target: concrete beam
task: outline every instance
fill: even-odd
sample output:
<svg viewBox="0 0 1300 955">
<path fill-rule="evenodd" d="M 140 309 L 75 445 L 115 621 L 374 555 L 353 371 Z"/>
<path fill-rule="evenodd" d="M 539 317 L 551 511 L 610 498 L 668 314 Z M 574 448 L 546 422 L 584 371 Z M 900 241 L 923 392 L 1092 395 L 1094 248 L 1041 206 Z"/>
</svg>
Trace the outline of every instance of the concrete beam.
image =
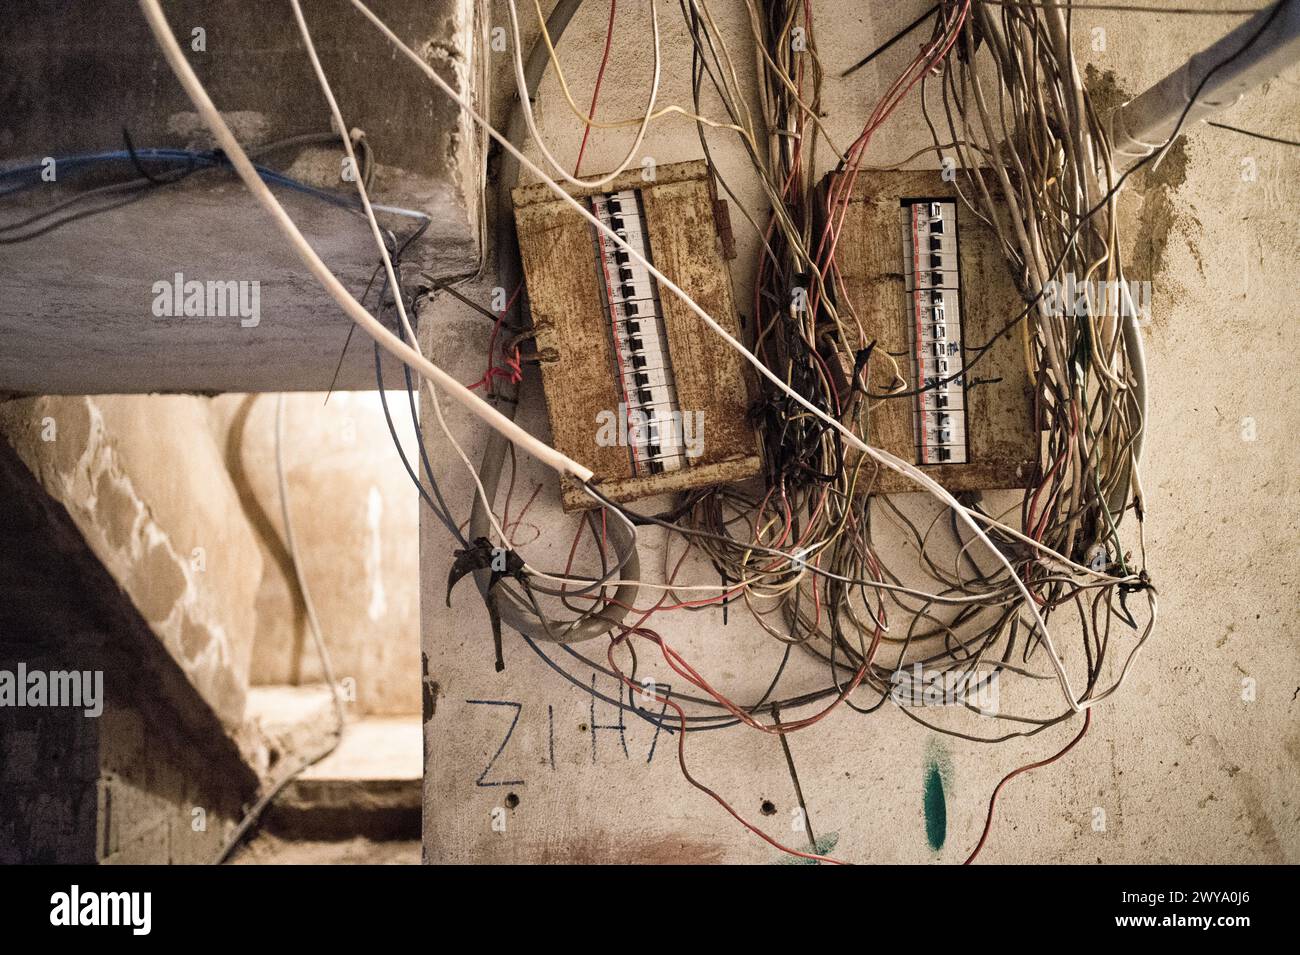
<svg viewBox="0 0 1300 955">
<path fill-rule="evenodd" d="M 138 202 L 75 221 L 25 242 L 5 245 L 0 260 L 0 393 L 320 390 L 329 386 L 351 324 L 321 291 L 227 168 L 196 172 L 179 184 L 152 189 Z M 0 79 L 0 99 L 8 105 L 0 129 L 1 168 L 123 148 L 125 127 L 137 148 L 210 149 L 210 137 L 159 55 L 133 0 L 79 0 L 68 4 L 22 4 L 0 22 L 0 50 L 8 67 Z M 375 201 L 428 214 L 430 228 L 408 252 L 407 262 L 446 278 L 474 272 L 479 264 L 483 157 L 480 138 L 427 78 L 395 57 L 384 39 L 345 4 L 307 3 L 305 12 L 348 125 L 364 130 L 375 157 Z M 243 143 L 255 146 L 331 129 L 329 113 L 309 66 L 289 7 L 247 0 L 177 0 L 167 10 L 193 64 Z M 375 11 L 460 89 L 474 89 L 481 64 L 478 15 L 471 0 L 381 0 Z M 364 219 L 313 196 L 281 189 L 282 198 L 304 232 L 349 287 L 360 295 L 378 261 Z M 258 315 L 251 313 L 251 284 L 238 316 L 156 316 L 156 282 L 173 282 L 178 272 L 188 281 L 258 283 Z M 56 179 L 0 198 L 0 241 L 4 227 L 95 185 L 137 177 L 129 162 L 86 170 L 56 163 Z M 350 196 L 354 187 L 341 178 L 341 149 L 322 146 L 269 153 L 261 162 L 307 184 Z M 368 342 L 356 335 L 339 371 L 340 389 L 374 388 L 373 356 Z M 384 224 L 403 240 L 419 220 L 389 215 Z"/>
</svg>

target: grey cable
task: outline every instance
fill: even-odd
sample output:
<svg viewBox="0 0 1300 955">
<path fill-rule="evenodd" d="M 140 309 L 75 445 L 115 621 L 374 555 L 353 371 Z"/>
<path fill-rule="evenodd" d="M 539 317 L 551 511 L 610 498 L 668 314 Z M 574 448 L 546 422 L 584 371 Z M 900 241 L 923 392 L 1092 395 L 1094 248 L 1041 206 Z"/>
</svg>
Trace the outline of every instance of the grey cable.
<svg viewBox="0 0 1300 955">
<path fill-rule="evenodd" d="M 553 642 L 575 643 L 601 636 L 620 624 L 634 605 L 639 591 L 638 585 L 625 583 L 618 586 L 613 599 L 603 610 L 572 625 L 540 617 L 533 604 L 503 585 L 498 588 L 498 607 L 503 623 L 527 636 Z M 519 178 L 519 163 L 512 155 L 502 152 L 496 186 L 496 220 L 494 226 L 499 285 L 509 290 L 521 282 L 522 268 L 511 208 L 511 190 Z M 495 431 L 489 435 L 478 472 L 488 499 L 494 499 L 500 484 L 507 444 Z M 610 531 L 616 551 L 630 551 L 622 573 L 626 579 L 639 580 L 640 566 L 634 530 L 629 530 L 622 521 L 614 522 Z M 535 94 L 550 58 L 544 43 L 535 42 L 525 62 L 526 88 L 531 99 Z M 547 18 L 546 28 L 556 45 L 583 0 L 560 0 Z M 482 496 L 475 495 L 468 535 L 471 540 L 488 536 L 490 524 Z M 507 120 L 506 137 L 514 143 L 526 137 L 526 125 L 517 99 Z M 485 569 L 474 573 L 479 592 L 487 599 L 491 573 Z M 504 395 L 504 413 L 513 419 L 518 407 L 518 393 Z"/>
<path fill-rule="evenodd" d="M 284 542 L 294 570 L 296 582 L 306 611 L 309 627 L 330 692 L 337 723 L 332 740 L 321 751 L 305 759 L 264 793 L 243 817 L 214 860 L 217 865 L 224 863 L 282 790 L 307 768 L 321 761 L 337 749 L 342 737 L 346 716 L 330 656 L 315 608 L 295 546 L 287 483 L 283 461 L 284 392 L 276 396 L 274 435 L 275 458 L 279 501 L 284 531 Z"/>
<path fill-rule="evenodd" d="M 339 731 L 347 720 L 333 668 L 332 659 L 325 643 L 318 615 L 296 550 L 286 475 L 283 460 L 284 392 L 277 393 L 275 416 L 275 455 L 279 500 L 284 531 L 285 544 L 294 570 L 296 582 L 305 608 L 311 634 L 320 659 L 324 677 L 330 688 Z"/>
</svg>

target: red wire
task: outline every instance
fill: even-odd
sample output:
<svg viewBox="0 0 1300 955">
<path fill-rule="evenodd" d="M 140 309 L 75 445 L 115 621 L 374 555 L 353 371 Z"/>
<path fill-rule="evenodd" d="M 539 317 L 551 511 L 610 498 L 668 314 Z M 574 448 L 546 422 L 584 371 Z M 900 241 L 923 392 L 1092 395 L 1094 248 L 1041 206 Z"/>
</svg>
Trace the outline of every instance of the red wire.
<svg viewBox="0 0 1300 955">
<path fill-rule="evenodd" d="M 595 83 L 588 115 L 588 122 L 593 121 L 603 78 L 610 54 L 615 21 L 616 5 L 616 0 L 610 0 L 610 12 L 608 29 L 602 58 Z M 584 132 L 574 169 L 574 177 L 578 176 L 592 126 L 584 123 Z"/>
<path fill-rule="evenodd" d="M 742 723 L 767 734 L 782 734 L 807 728 L 824 718 L 857 688 L 868 672 L 882 639 L 883 628 L 879 625 L 854 677 L 825 708 L 804 719 L 770 726 L 761 723 L 717 690 L 656 632 L 644 628 L 645 621 L 659 611 L 709 605 L 743 590 L 739 586 L 716 597 L 667 605 L 668 591 L 649 609 L 625 608 L 641 617 L 635 625 L 620 625 L 621 634 L 611 639 L 606 655 L 613 670 L 631 690 L 644 692 L 644 687 L 634 683 L 616 664 L 613 653 L 617 645 L 635 635 L 657 644 L 668 666 L 692 685 L 710 695 Z M 925 73 L 943 60 L 951 49 L 971 6 L 967 0 L 943 35 L 924 47 L 880 100 L 861 134 L 848 151 L 847 176 L 842 176 L 827 201 L 828 220 L 815 255 L 824 277 L 834 266 L 836 247 L 856 175 L 871 134 L 884 122 Z M 684 776 L 691 785 L 708 795 L 740 823 L 775 848 L 801 858 L 843 865 L 831 857 L 796 850 L 781 844 L 739 814 L 722 796 L 691 776 L 685 761 L 685 731 L 689 718 L 676 700 L 656 694 L 657 702 L 676 711 L 682 731 L 678 738 L 678 760 Z M 968 861 L 973 860 L 984 844 L 990 829 L 994 802 L 1001 787 L 1014 776 L 1059 759 L 1082 738 L 1092 719 L 1088 710 L 1083 731 L 1055 757 L 1011 772 L 994 790 L 983 836 Z M 600 89 L 610 54 L 616 11 L 616 0 L 611 0 L 606 41 L 587 120 L 594 119 Z M 794 528 L 789 499 L 781 488 L 779 514 L 784 517 L 784 527 L 774 547 L 782 547 Z M 782 192 L 784 196 L 794 187 L 802 160 L 802 144 Z M 586 125 L 575 166 L 575 176 L 582 163 L 592 126 Z M 691 541 L 667 577 L 670 586 L 694 545 Z M 582 530 L 579 526 L 566 561 L 566 576 L 572 567 Z M 759 328 L 760 353 L 765 331 L 757 288 L 755 310 Z M 870 571 L 878 576 L 878 562 L 870 551 L 865 557 Z M 769 489 L 758 511 L 765 514 L 774 489 Z M 815 612 L 819 621 L 822 611 L 819 594 L 814 586 Z M 605 553 L 605 529 L 603 522 L 597 546 Z M 765 274 L 766 260 L 759 260 L 759 286 Z M 770 217 L 766 232 L 768 238 L 774 230 L 775 217 Z M 485 380 L 505 371 L 490 368 Z M 819 513 L 826 501 L 825 490 L 816 508 Z M 811 531 L 811 525 L 800 537 L 799 545 Z M 799 90 L 804 82 L 800 63 Z M 822 362 L 823 377 L 831 379 Z M 811 19 L 811 11 L 805 8 L 805 19 Z M 621 606 L 618 601 L 607 599 L 607 603 Z"/>
<path fill-rule="evenodd" d="M 948 32 L 922 50 L 898 78 L 878 103 L 862 133 L 849 149 L 846 174 L 838 178 L 828 197 L 828 209 L 838 208 L 838 217 L 830 215 L 816 251 L 816 260 L 826 262 L 822 267 L 823 281 L 834 259 L 839 236 L 849 205 L 852 189 L 859 171 L 863 154 L 871 136 L 896 108 L 927 71 L 937 66 L 946 56 L 955 42 L 969 12 L 970 4 L 968 0 L 959 11 Z"/>
<path fill-rule="evenodd" d="M 489 341 L 488 352 L 488 368 L 482 378 L 468 387 L 472 390 L 488 385 L 495 377 L 506 377 L 514 384 L 522 379 L 522 369 L 520 365 L 520 358 L 517 347 L 512 356 L 505 356 L 506 368 L 492 365 L 492 357 L 501 326 L 523 287 L 522 281 L 513 292 L 502 311 L 498 315 Z"/>
<path fill-rule="evenodd" d="M 538 496 L 543 487 L 542 483 L 537 483 L 517 518 L 512 522 L 504 524 L 503 527 L 509 537 L 508 543 L 512 547 L 516 546 L 514 538 L 517 531 L 523 521 L 525 516 Z"/>
<path fill-rule="evenodd" d="M 695 778 L 690 772 L 685 762 L 686 718 L 684 710 L 677 702 L 655 692 L 656 701 L 674 710 L 678 716 L 680 728 L 678 735 L 678 762 L 684 777 L 693 786 L 710 797 L 739 822 L 770 845 L 792 856 L 830 864 L 843 865 L 844 861 L 829 856 L 801 851 L 782 844 L 742 816 L 718 793 Z M 610 641 L 607 657 L 612 669 L 633 692 L 645 692 L 645 687 L 632 682 L 618 666 L 613 657 L 614 647 L 632 632 L 663 645 L 662 640 L 651 631 L 626 631 L 623 635 Z"/>
<path fill-rule="evenodd" d="M 984 846 L 990 831 L 997 797 L 1003 786 L 1013 778 L 1025 772 L 1052 764 L 1063 757 L 1080 742 L 1090 727 L 1093 709 L 1089 708 L 1085 712 L 1085 718 L 1083 727 L 1070 743 L 1050 758 L 1023 766 L 1007 774 L 994 789 L 990 799 L 985 825 L 981 836 L 977 844 L 962 865 L 968 865 L 972 863 Z"/>
</svg>

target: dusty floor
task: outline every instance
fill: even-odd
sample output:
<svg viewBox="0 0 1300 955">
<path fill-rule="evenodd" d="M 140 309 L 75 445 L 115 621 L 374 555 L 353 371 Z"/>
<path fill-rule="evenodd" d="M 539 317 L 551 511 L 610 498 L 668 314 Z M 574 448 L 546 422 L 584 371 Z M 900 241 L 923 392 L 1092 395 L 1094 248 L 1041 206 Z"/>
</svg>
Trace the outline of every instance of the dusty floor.
<svg viewBox="0 0 1300 955">
<path fill-rule="evenodd" d="M 1133 190 L 1125 209 L 1136 220 L 1134 261 L 1154 287 L 1154 320 L 1145 332 L 1152 386 L 1144 481 L 1148 500 L 1146 544 L 1162 603 L 1160 626 L 1123 691 L 1099 710 L 1086 743 L 1051 769 L 1022 776 L 1004 791 L 983 862 L 1300 862 L 1300 630 L 1296 623 L 1298 386 L 1293 357 L 1299 347 L 1300 151 L 1201 126 L 1157 174 Z M 429 859 L 778 861 L 777 856 L 681 779 L 674 738 L 634 719 L 619 730 L 615 710 L 566 683 L 512 635 L 507 640 L 507 670 L 496 675 L 482 605 L 465 593 L 443 608 L 450 547 L 441 528 L 422 531 L 426 676 L 436 700 L 436 716 L 426 727 L 425 848 Z M 869 720 L 840 715 L 790 740 L 819 843 L 854 861 L 960 862 L 978 836 L 991 788 L 1007 770 L 1056 751 L 1077 730 L 1061 727 L 1033 739 L 989 746 L 938 737 L 894 712 Z M 1078 14 L 1083 38 L 1105 29 L 1104 51 L 1081 41 L 1079 55 L 1097 84 L 1139 91 L 1237 21 L 1231 18 L 1152 16 L 1091 11 Z M 794 796 L 779 745 L 769 737 L 735 731 L 690 739 L 687 758 L 696 772 L 776 836 L 785 834 Z M 711 677 L 741 691 L 765 679 L 773 650 L 738 624 L 701 616 L 665 629 Z M 921 11 L 922 3 L 868 5 L 819 3 L 820 50 L 835 73 Z M 620 28 L 601 104 L 607 115 L 635 115 L 641 109 L 649 65 L 640 23 L 645 4 L 618 7 Z M 467 379 L 478 376 L 487 330 L 480 318 L 449 309 L 422 326 L 430 355 Z M 1224 122 L 1293 138 L 1300 109 L 1300 70 L 1293 69 L 1221 116 Z M 832 129 L 842 141 L 902 63 L 897 50 L 846 83 L 830 81 L 826 99 Z M 603 41 L 607 11 L 598 3 L 579 13 L 560 47 L 569 80 L 585 103 L 599 57 L 581 55 Z M 573 528 L 559 512 L 552 475 L 524 463 L 520 487 L 543 486 L 530 520 L 560 533 L 525 552 L 543 562 L 562 562 Z M 581 133 L 550 75 L 538 96 L 539 121 L 559 161 L 572 165 Z M 915 109 L 903 111 L 868 154 L 868 165 L 895 163 L 929 141 Z M 689 123 L 666 121 L 653 127 L 643 151 L 661 163 L 697 157 L 700 149 Z M 925 766 L 943 765 L 948 837 L 937 852 L 927 844 L 923 810 Z M 665 100 L 686 101 L 687 46 L 673 14 L 664 92 Z M 744 201 L 759 208 L 737 152 L 719 135 L 715 156 Z M 627 149 L 627 136 L 594 136 L 583 171 L 610 169 Z M 733 211 L 742 249 L 733 277 L 744 302 L 754 241 Z M 449 454 L 440 463 L 452 499 L 468 502 L 472 485 Z M 531 427 L 546 429 L 536 388 L 527 390 L 520 418 Z M 475 428 L 451 414 L 471 458 L 482 447 Z M 739 5 L 720 4 L 717 15 L 733 35 L 740 34 Z M 583 684 L 592 671 L 557 653 Z M 617 685 L 601 676 L 600 690 L 617 695 Z M 498 101 L 509 92 L 500 64 Z"/>
<path fill-rule="evenodd" d="M 320 865 L 331 864 L 419 864 L 421 848 L 418 840 L 382 842 L 359 838 L 336 842 L 320 841 L 285 841 L 268 834 L 263 834 L 256 837 L 232 859 L 232 864 Z"/>
</svg>

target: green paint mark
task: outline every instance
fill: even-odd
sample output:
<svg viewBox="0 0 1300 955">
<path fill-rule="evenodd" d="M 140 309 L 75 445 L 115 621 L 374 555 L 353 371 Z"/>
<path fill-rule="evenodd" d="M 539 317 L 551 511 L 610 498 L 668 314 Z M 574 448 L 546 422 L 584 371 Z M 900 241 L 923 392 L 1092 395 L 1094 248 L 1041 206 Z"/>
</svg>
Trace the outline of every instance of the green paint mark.
<svg viewBox="0 0 1300 955">
<path fill-rule="evenodd" d="M 946 836 L 946 804 L 942 774 L 938 762 L 932 758 L 927 767 L 924 790 L 924 809 L 927 841 L 931 849 L 935 851 L 942 849 Z"/>
<path fill-rule="evenodd" d="M 817 838 L 814 846 L 809 850 L 815 854 L 825 856 L 829 856 L 838 843 L 838 832 L 833 832 L 821 836 Z M 817 860 L 788 856 L 784 856 L 779 860 L 779 864 L 796 865 L 821 865 Z"/>
</svg>

